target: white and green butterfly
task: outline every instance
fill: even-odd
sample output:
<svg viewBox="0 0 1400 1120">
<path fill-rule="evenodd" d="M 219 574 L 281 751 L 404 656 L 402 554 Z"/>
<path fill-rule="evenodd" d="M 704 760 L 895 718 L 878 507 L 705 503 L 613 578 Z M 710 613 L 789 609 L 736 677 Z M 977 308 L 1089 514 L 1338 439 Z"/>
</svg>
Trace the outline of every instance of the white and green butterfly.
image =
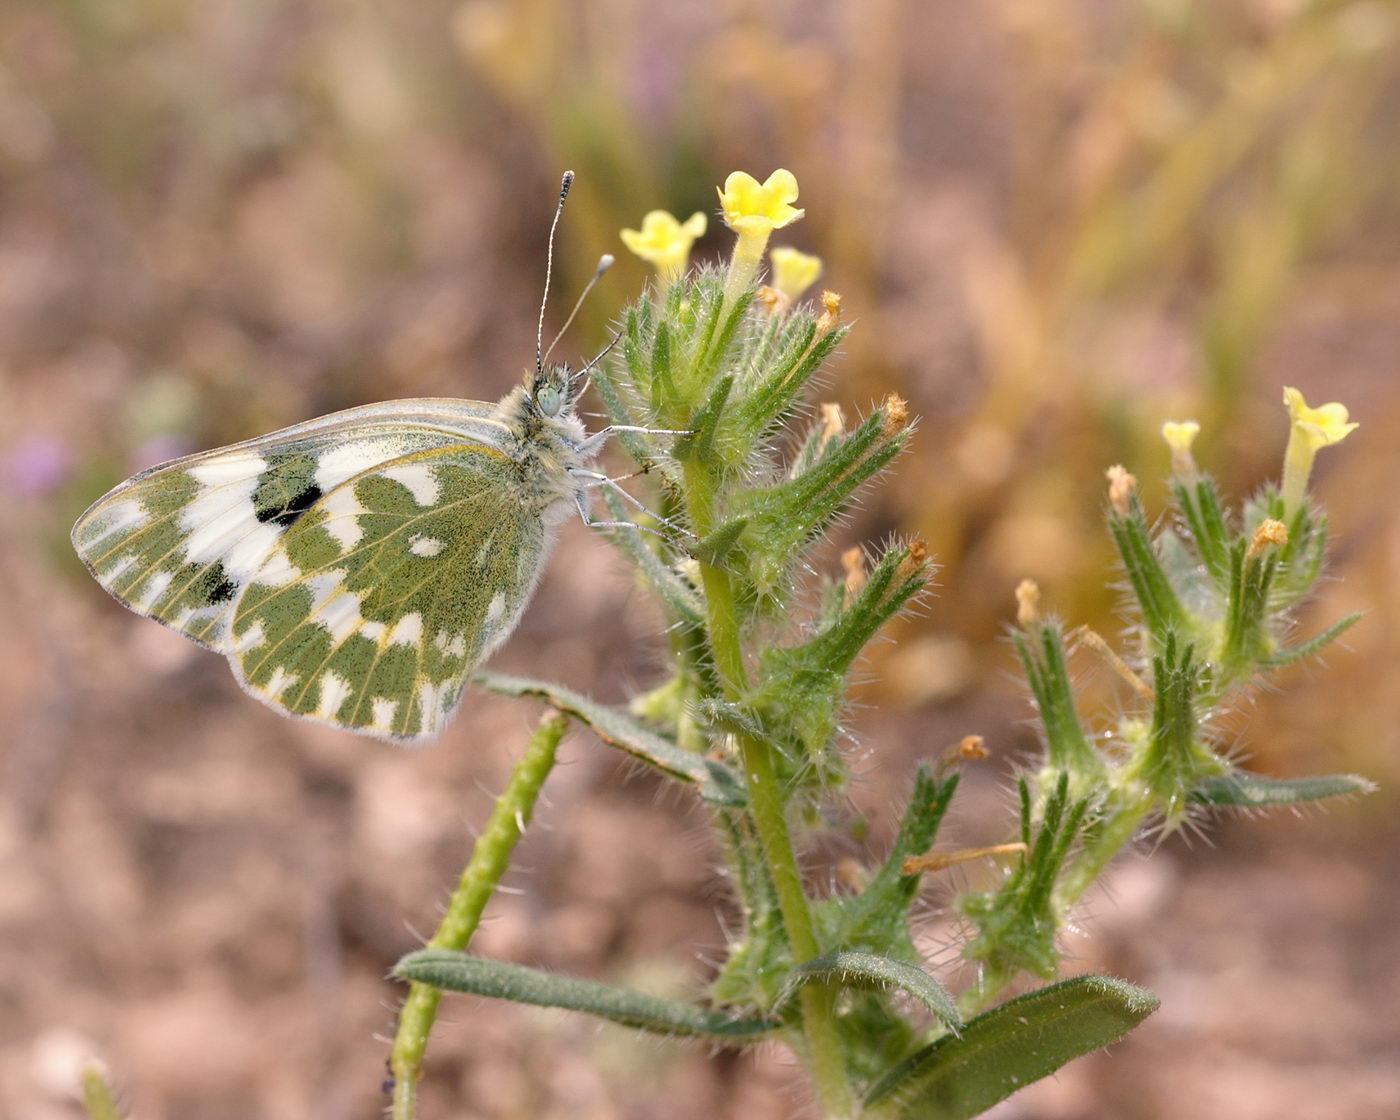
<svg viewBox="0 0 1400 1120">
<path fill-rule="evenodd" d="M 588 372 L 543 364 L 537 352 L 536 367 L 499 403 L 433 398 L 392 401 L 334 413 L 252 440 L 158 465 L 122 483 L 91 506 L 73 527 L 73 546 L 100 584 L 125 605 L 228 657 L 237 680 L 255 697 L 283 713 L 402 742 L 436 737 L 457 710 L 468 674 L 510 634 L 534 589 L 550 544 L 551 527 L 574 509 L 589 522 L 586 491 L 607 478 L 587 468 L 615 427 L 588 435 L 574 411 Z"/>
</svg>

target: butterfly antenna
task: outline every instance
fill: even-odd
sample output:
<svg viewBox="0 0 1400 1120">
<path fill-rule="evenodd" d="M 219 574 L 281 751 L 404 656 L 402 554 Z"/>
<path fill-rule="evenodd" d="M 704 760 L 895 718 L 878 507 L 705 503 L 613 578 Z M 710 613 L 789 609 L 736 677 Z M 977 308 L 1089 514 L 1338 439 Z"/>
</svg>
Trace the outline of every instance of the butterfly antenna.
<svg viewBox="0 0 1400 1120">
<path fill-rule="evenodd" d="M 544 353 L 542 360 L 547 361 L 550 354 L 562 336 L 574 320 L 587 296 L 600 279 L 615 262 L 615 258 L 610 254 L 604 254 L 600 259 L 594 274 L 578 298 L 573 308 L 565 322 Z"/>
<path fill-rule="evenodd" d="M 619 329 L 612 339 L 602 351 L 577 373 L 574 377 L 582 379 L 580 387 L 573 395 L 573 399 L 578 400 L 587 389 L 591 380 L 590 372 L 622 339 L 624 331 Z"/>
<path fill-rule="evenodd" d="M 546 275 L 537 328 L 536 369 L 538 375 L 543 372 L 543 346 L 542 341 L 545 311 L 547 304 L 551 279 L 555 234 L 563 208 L 574 179 L 574 172 L 570 170 L 563 173 L 556 211 L 550 229 L 547 251 Z"/>
</svg>

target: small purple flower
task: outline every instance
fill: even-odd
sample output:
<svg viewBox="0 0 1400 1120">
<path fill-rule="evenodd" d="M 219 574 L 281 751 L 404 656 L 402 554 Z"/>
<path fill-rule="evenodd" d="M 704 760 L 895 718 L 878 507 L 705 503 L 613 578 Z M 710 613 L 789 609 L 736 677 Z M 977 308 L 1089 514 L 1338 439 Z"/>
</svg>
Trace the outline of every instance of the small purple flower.
<svg viewBox="0 0 1400 1120">
<path fill-rule="evenodd" d="M 25 436 L 5 456 L 5 476 L 7 487 L 12 494 L 22 497 L 37 497 L 51 493 L 64 483 L 71 473 L 73 460 L 72 452 L 68 444 L 52 434 L 43 433 Z"/>
</svg>

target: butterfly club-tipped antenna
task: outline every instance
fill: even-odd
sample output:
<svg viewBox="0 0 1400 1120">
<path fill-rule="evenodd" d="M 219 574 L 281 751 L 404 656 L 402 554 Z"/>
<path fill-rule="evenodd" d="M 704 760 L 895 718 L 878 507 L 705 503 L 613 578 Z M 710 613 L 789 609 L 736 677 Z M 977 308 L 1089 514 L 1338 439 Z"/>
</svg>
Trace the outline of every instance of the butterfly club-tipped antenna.
<svg viewBox="0 0 1400 1120">
<path fill-rule="evenodd" d="M 593 275 L 577 299 L 574 306 L 569 315 L 545 351 L 542 360 L 547 361 L 553 350 L 576 317 L 586 298 L 601 278 L 611 267 L 615 262 L 615 257 L 610 254 L 602 254 Z M 589 369 L 595 363 L 589 363 Z"/>
<path fill-rule="evenodd" d="M 567 170 L 562 177 L 557 206 L 550 228 L 547 247 L 546 274 L 537 327 L 536 374 L 543 374 L 543 336 L 544 320 L 551 283 L 555 235 L 564 206 L 575 177 L 573 170 Z"/>
</svg>

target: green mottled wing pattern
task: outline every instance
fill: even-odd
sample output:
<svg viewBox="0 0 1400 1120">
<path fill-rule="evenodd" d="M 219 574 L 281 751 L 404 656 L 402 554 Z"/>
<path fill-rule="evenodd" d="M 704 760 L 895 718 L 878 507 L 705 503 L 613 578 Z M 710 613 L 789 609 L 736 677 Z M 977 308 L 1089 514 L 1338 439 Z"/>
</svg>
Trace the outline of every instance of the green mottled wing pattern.
<svg viewBox="0 0 1400 1120">
<path fill-rule="evenodd" d="M 522 501 L 518 466 L 504 453 L 485 444 L 461 443 L 418 451 L 365 470 L 324 495 L 293 523 L 249 580 L 234 608 L 229 644 L 235 671 L 246 688 L 265 702 L 288 713 L 387 738 L 410 740 L 434 737 L 456 709 L 467 673 L 509 633 L 530 595 L 546 550 L 546 531 L 538 509 Z"/>
<path fill-rule="evenodd" d="M 425 399 L 363 407 L 333 414 L 244 443 L 160 465 L 135 476 L 95 502 L 73 529 L 73 545 L 100 584 L 131 609 L 171 627 L 206 646 L 224 652 L 235 600 L 284 534 L 324 494 L 365 469 L 417 451 L 458 444 L 474 429 L 488 441 L 496 424 L 488 418 L 492 407 L 480 402 Z"/>
</svg>

